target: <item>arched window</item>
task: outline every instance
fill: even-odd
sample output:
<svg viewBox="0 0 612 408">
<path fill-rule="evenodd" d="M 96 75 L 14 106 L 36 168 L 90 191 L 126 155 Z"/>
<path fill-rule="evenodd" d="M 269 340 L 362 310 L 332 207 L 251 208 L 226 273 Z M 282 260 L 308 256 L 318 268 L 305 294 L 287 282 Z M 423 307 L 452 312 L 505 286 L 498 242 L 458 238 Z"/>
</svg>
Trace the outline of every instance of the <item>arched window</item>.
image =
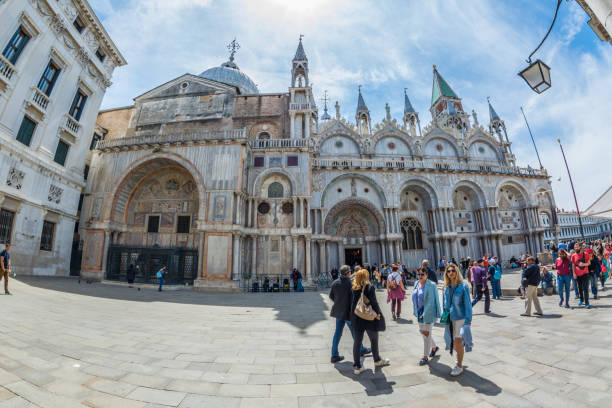
<svg viewBox="0 0 612 408">
<path fill-rule="evenodd" d="M 270 134 L 267 132 L 262 132 L 258 135 L 258 139 L 261 140 L 269 140 L 270 138 Z"/>
<path fill-rule="evenodd" d="M 423 236 L 422 238 L 423 231 L 422 227 L 420 223 L 417 219 L 413 218 L 406 218 L 401 223 L 402 231 L 404 239 L 403 240 L 403 249 L 408 250 L 423 249 Z"/>
<path fill-rule="evenodd" d="M 282 184 L 278 182 L 274 182 L 269 185 L 268 190 L 268 198 L 282 198 L 284 194 L 284 190 Z"/>
</svg>

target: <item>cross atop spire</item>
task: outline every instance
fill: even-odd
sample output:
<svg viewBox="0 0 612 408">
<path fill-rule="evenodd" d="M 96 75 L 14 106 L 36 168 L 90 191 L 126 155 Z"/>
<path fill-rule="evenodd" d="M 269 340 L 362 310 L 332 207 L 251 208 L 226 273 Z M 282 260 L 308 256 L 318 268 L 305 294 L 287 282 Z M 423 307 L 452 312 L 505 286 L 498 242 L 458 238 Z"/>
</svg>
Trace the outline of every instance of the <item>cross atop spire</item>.
<svg viewBox="0 0 612 408">
<path fill-rule="evenodd" d="M 324 112 L 322 116 L 321 115 L 321 120 L 327 120 L 331 119 L 330 115 L 328 113 L 327 103 L 328 99 L 327 94 L 327 90 L 324 91 L 324 95 L 321 99 L 324 103 Z"/>
<path fill-rule="evenodd" d="M 234 61 L 234 56 L 237 50 L 240 49 L 240 45 L 237 41 L 236 38 L 234 38 L 231 43 L 228 44 L 227 48 L 230 52 L 230 54 L 229 61 L 232 62 Z"/>
</svg>

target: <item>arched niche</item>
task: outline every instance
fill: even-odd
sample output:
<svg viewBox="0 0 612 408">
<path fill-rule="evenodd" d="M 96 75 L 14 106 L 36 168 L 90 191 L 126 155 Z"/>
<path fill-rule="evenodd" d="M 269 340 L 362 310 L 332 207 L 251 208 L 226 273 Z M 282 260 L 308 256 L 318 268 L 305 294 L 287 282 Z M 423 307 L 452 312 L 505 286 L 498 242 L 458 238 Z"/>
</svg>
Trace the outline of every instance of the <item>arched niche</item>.
<svg viewBox="0 0 612 408">
<path fill-rule="evenodd" d="M 380 155 L 392 155 L 409 156 L 412 154 L 411 150 L 409 146 L 405 141 L 400 138 L 396 136 L 384 136 L 378 140 L 375 146 L 374 150 L 375 154 Z"/>
<path fill-rule="evenodd" d="M 349 173 L 337 177 L 327 184 L 321 197 L 321 208 L 330 208 L 337 203 L 345 199 L 352 198 L 361 198 L 370 201 L 379 208 L 385 207 L 387 202 L 382 189 L 374 180 L 362 175 L 354 173 Z"/>
<path fill-rule="evenodd" d="M 450 141 L 444 138 L 440 137 L 434 137 L 427 141 L 423 150 L 424 154 L 427 156 L 445 158 L 458 158 L 458 151 L 456 145 Z"/>
<path fill-rule="evenodd" d="M 345 136 L 340 135 L 336 135 L 328 138 L 323 142 L 320 148 L 320 154 L 343 155 L 359 155 L 360 153 L 359 145 L 352 138 Z"/>
<path fill-rule="evenodd" d="M 499 159 L 498 153 L 494 147 L 488 142 L 480 140 L 470 143 L 469 150 L 469 157 L 474 160 L 483 161 L 498 161 Z"/>
</svg>

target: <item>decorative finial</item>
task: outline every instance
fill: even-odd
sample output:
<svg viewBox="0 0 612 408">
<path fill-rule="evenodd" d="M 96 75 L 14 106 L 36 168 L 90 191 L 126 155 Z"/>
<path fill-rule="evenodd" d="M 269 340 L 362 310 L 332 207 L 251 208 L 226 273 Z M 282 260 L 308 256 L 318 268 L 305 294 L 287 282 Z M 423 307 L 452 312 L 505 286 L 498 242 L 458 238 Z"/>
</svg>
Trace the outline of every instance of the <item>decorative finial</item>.
<svg viewBox="0 0 612 408">
<path fill-rule="evenodd" d="M 407 88 L 404 88 L 404 94 L 407 95 Z"/>
<path fill-rule="evenodd" d="M 299 37 L 299 41 L 301 42 L 303 37 L 305 36 L 302 34 L 300 34 Z"/>
<path fill-rule="evenodd" d="M 358 92 L 361 93 L 361 89 L 362 85 L 358 85 Z"/>
<path fill-rule="evenodd" d="M 436 70 L 436 66 L 437 65 L 433 64 L 433 69 Z"/>
<path fill-rule="evenodd" d="M 235 37 L 233 40 L 227 47 L 230 52 L 230 56 L 229 60 L 233 62 L 234 60 L 234 56 L 237 50 L 240 49 L 240 46 Z"/>
<path fill-rule="evenodd" d="M 339 120 L 340 118 L 340 106 L 337 100 L 335 103 L 336 117 L 336 119 Z"/>
<path fill-rule="evenodd" d="M 491 97 L 487 96 L 487 101 L 490 105 L 490 98 Z"/>
<path fill-rule="evenodd" d="M 387 102 L 385 106 L 386 114 L 386 120 L 389 121 L 391 120 L 390 107 L 388 103 Z"/>
<path fill-rule="evenodd" d="M 328 99 L 327 95 L 328 91 L 326 90 L 324 90 L 324 94 L 323 98 L 320 99 L 324 102 L 324 108 L 326 112 L 327 110 L 327 103 Z"/>
</svg>

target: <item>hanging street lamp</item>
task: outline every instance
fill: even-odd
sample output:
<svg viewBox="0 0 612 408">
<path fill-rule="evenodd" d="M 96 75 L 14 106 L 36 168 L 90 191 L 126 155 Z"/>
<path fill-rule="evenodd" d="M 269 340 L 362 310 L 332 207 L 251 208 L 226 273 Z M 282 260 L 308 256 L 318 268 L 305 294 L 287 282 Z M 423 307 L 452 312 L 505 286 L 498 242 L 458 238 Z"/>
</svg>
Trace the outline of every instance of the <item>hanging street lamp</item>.
<svg viewBox="0 0 612 408">
<path fill-rule="evenodd" d="M 533 90 L 538 93 L 542 93 L 551 87 L 550 67 L 549 67 L 538 58 L 534 63 L 531 58 L 542 45 L 550 33 L 556 20 L 559 8 L 561 4 L 562 0 L 557 0 L 557 3 L 554 16 L 552 23 L 543 39 L 533 52 L 531 53 L 526 61 L 530 65 L 526 68 L 517 74 L 524 79 L 531 88 Z"/>
</svg>

